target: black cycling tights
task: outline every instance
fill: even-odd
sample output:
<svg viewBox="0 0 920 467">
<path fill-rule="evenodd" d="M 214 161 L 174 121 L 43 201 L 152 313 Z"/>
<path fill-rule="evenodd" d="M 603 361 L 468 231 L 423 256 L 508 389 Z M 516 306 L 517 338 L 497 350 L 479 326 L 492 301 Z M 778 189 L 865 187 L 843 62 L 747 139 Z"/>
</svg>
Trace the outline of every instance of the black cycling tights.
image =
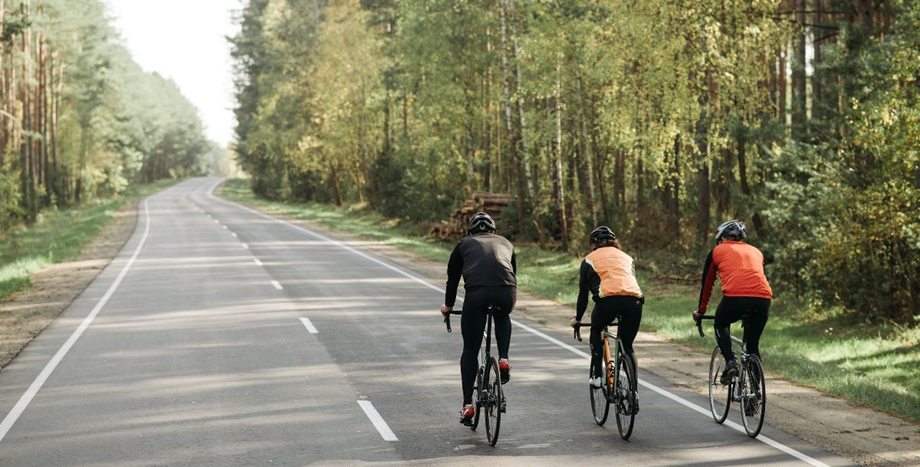
<svg viewBox="0 0 920 467">
<path fill-rule="evenodd" d="M 632 296 L 611 296 L 597 300 L 591 315 L 591 332 L 590 339 L 592 354 L 592 367 L 595 377 L 601 377 L 603 350 L 602 332 L 606 326 L 619 316 L 619 325 L 616 333 L 623 345 L 625 353 L 633 359 L 634 366 L 638 368 L 633 346 L 634 341 L 639 329 L 642 315 L 643 299 Z M 610 350 L 615 356 L 615 349 Z"/>
<path fill-rule="evenodd" d="M 507 358 L 511 339 L 511 322 L 509 314 L 513 310 L 516 300 L 516 288 L 507 286 L 494 287 L 482 286 L 466 290 L 461 317 L 461 327 L 464 344 L 460 362 L 464 404 L 471 404 L 476 376 L 479 366 L 478 357 L 486 324 L 486 306 L 491 304 L 500 307 L 501 312 L 496 312 L 493 316 L 493 325 L 498 348 L 499 358 Z"/>
<path fill-rule="evenodd" d="M 767 322 L 771 303 L 771 299 L 752 297 L 723 297 L 715 313 L 714 328 L 717 342 L 726 361 L 736 360 L 732 348 L 730 334 L 730 324 L 743 319 L 745 315 L 750 314 L 744 327 L 743 339 L 748 353 L 760 357 L 759 346 L 760 338 Z"/>
</svg>

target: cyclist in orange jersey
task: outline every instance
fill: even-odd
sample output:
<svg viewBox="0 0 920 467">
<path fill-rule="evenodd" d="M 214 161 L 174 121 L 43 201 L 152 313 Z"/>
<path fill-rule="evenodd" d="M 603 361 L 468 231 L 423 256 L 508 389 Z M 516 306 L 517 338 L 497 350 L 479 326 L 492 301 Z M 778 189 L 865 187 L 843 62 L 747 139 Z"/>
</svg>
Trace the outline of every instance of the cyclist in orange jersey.
<svg viewBox="0 0 920 467">
<path fill-rule="evenodd" d="M 748 353 L 759 356 L 759 341 L 768 319 L 772 296 L 772 291 L 764 273 L 764 259 L 760 249 L 742 242 L 746 237 L 746 228 L 741 221 L 731 220 L 720 225 L 715 232 L 717 246 L 709 253 L 703 270 L 702 285 L 698 308 L 693 314 L 695 319 L 699 319 L 706 312 L 716 277 L 721 277 L 723 298 L 716 311 L 714 322 L 714 329 L 717 342 L 727 363 L 721 378 L 722 384 L 728 384 L 739 372 L 739 366 L 731 349 L 730 324 L 746 318 L 744 333 L 744 339 Z"/>
</svg>

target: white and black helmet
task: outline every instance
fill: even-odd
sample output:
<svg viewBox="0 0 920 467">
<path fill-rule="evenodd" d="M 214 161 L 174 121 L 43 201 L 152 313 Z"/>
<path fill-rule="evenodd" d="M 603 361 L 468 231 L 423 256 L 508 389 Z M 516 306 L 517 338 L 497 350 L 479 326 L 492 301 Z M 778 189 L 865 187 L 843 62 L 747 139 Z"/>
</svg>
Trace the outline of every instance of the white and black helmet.
<svg viewBox="0 0 920 467">
<path fill-rule="evenodd" d="M 496 224 L 490 215 L 484 212 L 479 212 L 471 218 L 468 227 L 469 234 L 473 234 L 485 232 L 494 232 L 496 229 Z"/>
<path fill-rule="evenodd" d="M 741 240 L 746 238 L 747 230 L 743 222 L 736 220 L 730 220 L 719 225 L 715 233 L 715 239 L 718 240 L 723 237 L 735 240 Z"/>
</svg>

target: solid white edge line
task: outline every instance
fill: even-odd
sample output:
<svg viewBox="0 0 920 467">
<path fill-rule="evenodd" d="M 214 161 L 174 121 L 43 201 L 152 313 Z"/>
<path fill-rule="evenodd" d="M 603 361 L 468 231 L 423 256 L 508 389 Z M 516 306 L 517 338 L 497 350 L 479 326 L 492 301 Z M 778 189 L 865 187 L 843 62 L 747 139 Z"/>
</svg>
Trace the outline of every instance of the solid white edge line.
<svg viewBox="0 0 920 467">
<path fill-rule="evenodd" d="M 278 290 L 282 290 L 283 288 L 281 284 L 277 281 L 276 280 L 272 280 L 271 282 L 272 286 Z"/>
<path fill-rule="evenodd" d="M 364 400 L 358 400 L 357 402 L 385 441 L 397 441 L 399 440 L 370 401 Z"/>
<path fill-rule="evenodd" d="M 146 242 L 150 229 L 150 218 L 148 202 L 146 198 L 144 201 L 145 223 L 144 231 L 140 241 L 132 255 L 104 295 L 51 359 L 11 410 L 0 423 L 0 441 L 2 441 L 9 431 L 62 360 L 88 327 L 112 296 L 134 263 Z"/>
<path fill-rule="evenodd" d="M 309 319 L 304 317 L 300 317 L 299 319 L 308 331 L 312 334 L 316 334 L 319 332 Z"/>
<path fill-rule="evenodd" d="M 443 293 L 443 289 L 432 284 L 423 279 L 402 270 L 393 265 L 372 257 L 362 252 L 340 242 L 278 218 L 260 212 L 239 204 L 214 196 L 212 191 L 221 181 L 217 181 L 208 192 L 208 196 L 229 205 L 237 207 L 267 219 L 290 227 L 354 253 L 434 290 Z M 816 467 L 828 467 L 830 466 L 770 438 L 760 435 L 755 439 L 786 453 Z M 711 418 L 710 412 L 687 400 L 643 380 L 639 379 L 638 383 L 647 388 Z M 512 324 L 575 353 L 584 358 L 591 359 L 589 354 L 559 340 L 515 320 L 511 320 Z M 726 420 L 725 425 L 745 434 L 744 428 L 736 423 Z M 462 298 L 458 297 L 457 301 L 462 301 Z"/>
</svg>

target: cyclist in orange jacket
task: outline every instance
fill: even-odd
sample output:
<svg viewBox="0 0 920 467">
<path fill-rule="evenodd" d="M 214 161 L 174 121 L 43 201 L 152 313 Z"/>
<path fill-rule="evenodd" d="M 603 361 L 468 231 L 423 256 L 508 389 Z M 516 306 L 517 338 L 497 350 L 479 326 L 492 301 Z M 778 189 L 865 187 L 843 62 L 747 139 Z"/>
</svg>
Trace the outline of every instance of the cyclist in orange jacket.
<svg viewBox="0 0 920 467">
<path fill-rule="evenodd" d="M 715 232 L 717 246 L 709 253 L 703 270 L 702 285 L 698 308 L 693 314 L 694 319 L 698 319 L 706 312 L 716 277 L 721 277 L 723 298 L 715 312 L 714 329 L 717 342 L 727 363 L 721 378 L 722 384 L 727 384 L 741 371 L 731 348 L 730 325 L 747 317 L 744 332 L 744 338 L 748 353 L 759 356 L 759 341 L 768 319 L 772 296 L 772 291 L 764 273 L 764 259 L 760 249 L 742 242 L 747 233 L 745 225 L 738 220 L 730 220 L 720 225 Z"/>
<path fill-rule="evenodd" d="M 620 249 L 620 244 L 615 235 L 607 226 L 599 226 L 590 235 L 589 239 L 593 250 L 583 261 L 580 270 L 579 290 L 576 308 L 576 315 L 569 324 L 574 328 L 578 326 L 588 306 L 588 295 L 591 294 L 595 304 L 591 317 L 590 341 L 592 354 L 592 373 L 589 383 L 592 387 L 601 387 L 602 354 L 603 350 L 602 332 L 607 325 L 619 316 L 619 324 L 617 334 L 622 342 L 625 353 L 632 358 L 634 368 L 638 368 L 633 346 L 641 321 L 644 298 L 635 276 L 634 260 Z M 638 405 L 634 410 L 638 411 Z"/>
</svg>

